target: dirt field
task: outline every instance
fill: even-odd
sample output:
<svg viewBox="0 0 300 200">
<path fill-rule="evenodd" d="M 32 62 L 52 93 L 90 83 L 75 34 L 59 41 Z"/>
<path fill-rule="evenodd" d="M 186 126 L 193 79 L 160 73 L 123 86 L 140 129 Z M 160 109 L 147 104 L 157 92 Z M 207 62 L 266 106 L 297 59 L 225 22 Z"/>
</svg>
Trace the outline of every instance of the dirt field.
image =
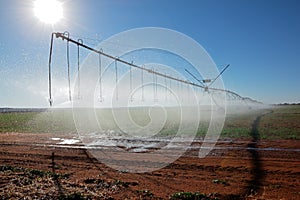
<svg viewBox="0 0 300 200">
<path fill-rule="evenodd" d="M 300 199 L 300 144 L 298 140 L 263 140 L 259 141 L 245 140 L 225 140 L 218 143 L 215 149 L 205 158 L 201 159 L 197 157 L 198 149 L 194 149 L 189 151 L 175 162 L 164 168 L 151 173 L 135 174 L 113 170 L 92 157 L 86 149 L 72 149 L 55 146 L 47 146 L 56 142 L 49 138 L 56 136 L 52 134 L 6 133 L 0 133 L 0 195 L 2 199 L 81 199 L 168 199 L 172 197 L 176 199 L 275 199 Z M 72 135 L 64 135 L 65 138 L 72 138 Z M 133 166 L 140 163 L 130 162 Z"/>
</svg>

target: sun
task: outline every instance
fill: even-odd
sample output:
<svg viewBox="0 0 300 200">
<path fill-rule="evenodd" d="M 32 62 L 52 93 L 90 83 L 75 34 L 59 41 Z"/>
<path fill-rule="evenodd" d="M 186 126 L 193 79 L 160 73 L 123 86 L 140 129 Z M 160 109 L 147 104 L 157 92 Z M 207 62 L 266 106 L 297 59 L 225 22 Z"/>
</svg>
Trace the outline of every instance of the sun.
<svg viewBox="0 0 300 200">
<path fill-rule="evenodd" d="M 62 3 L 56 0 L 35 0 L 34 3 L 34 13 L 37 18 L 41 21 L 48 24 L 52 24 L 56 23 L 63 18 L 63 10 Z"/>
</svg>

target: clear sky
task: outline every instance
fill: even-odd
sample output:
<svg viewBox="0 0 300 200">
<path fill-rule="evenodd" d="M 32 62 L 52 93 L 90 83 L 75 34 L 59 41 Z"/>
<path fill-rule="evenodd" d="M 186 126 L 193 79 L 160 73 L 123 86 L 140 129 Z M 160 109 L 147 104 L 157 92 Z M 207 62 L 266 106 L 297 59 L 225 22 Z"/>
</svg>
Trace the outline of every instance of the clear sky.
<svg viewBox="0 0 300 200">
<path fill-rule="evenodd" d="M 101 41 L 115 34 L 129 29 L 143 27 L 162 27 L 172 29 L 183 33 L 191 37 L 203 46 L 211 56 L 220 69 L 230 62 L 230 67 L 223 76 L 225 87 L 242 95 L 250 97 L 266 103 L 300 102 L 300 0 L 190 0 L 186 1 L 175 0 L 59 0 L 63 3 L 64 19 L 53 25 L 45 24 L 41 22 L 34 16 L 32 0 L 0 0 L 0 24 L 1 28 L 0 47 L 0 107 L 48 107 L 48 89 L 47 68 L 49 49 L 50 35 L 52 31 L 63 31 L 67 30 L 73 35 L 83 38 L 95 38 Z M 96 45 L 99 41 L 87 40 L 92 45 Z"/>
</svg>

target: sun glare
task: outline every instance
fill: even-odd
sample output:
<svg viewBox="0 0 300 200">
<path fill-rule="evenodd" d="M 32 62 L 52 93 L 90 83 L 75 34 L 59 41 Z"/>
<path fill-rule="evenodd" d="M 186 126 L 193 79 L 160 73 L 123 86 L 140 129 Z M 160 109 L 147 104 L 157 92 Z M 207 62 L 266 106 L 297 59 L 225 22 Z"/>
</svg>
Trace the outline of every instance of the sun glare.
<svg viewBox="0 0 300 200">
<path fill-rule="evenodd" d="M 62 3 L 56 0 L 35 0 L 34 3 L 34 13 L 37 18 L 41 21 L 45 23 L 52 24 L 57 23 L 63 16 L 63 12 Z"/>
</svg>

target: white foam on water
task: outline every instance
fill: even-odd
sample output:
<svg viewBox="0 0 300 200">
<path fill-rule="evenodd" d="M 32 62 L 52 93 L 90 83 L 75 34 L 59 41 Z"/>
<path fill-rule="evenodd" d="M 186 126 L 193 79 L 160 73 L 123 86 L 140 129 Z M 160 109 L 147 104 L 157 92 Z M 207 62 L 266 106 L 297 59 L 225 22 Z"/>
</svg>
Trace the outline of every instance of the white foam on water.
<svg viewBox="0 0 300 200">
<path fill-rule="evenodd" d="M 81 141 L 77 139 L 63 139 L 63 141 L 58 143 L 59 144 L 75 144 Z"/>
<path fill-rule="evenodd" d="M 93 132 L 91 142 L 84 142 L 86 146 L 91 147 L 97 147 L 104 148 L 117 147 L 132 152 L 146 152 L 152 149 L 172 148 L 176 148 L 185 149 L 187 144 L 188 140 L 187 138 L 183 138 L 179 140 L 177 139 L 176 141 L 172 141 L 172 138 L 164 137 L 132 137 L 112 136 L 98 135 L 94 133 Z M 87 140 L 91 139 L 91 135 L 87 135 Z M 85 141 L 85 137 L 82 137 L 83 141 Z"/>
<path fill-rule="evenodd" d="M 57 141 L 60 140 L 64 140 L 60 138 L 51 138 L 51 140 Z"/>
<path fill-rule="evenodd" d="M 130 137 L 112 136 L 98 135 L 97 133 L 93 133 L 94 139 L 93 141 L 85 144 L 86 145 L 81 147 L 79 146 L 61 146 L 59 147 L 72 148 L 83 148 L 87 149 L 92 148 L 105 148 L 116 147 L 123 148 L 128 151 L 133 152 L 139 153 L 146 152 L 150 150 L 155 148 L 160 149 L 167 145 L 168 145 L 168 149 L 173 148 L 178 149 L 182 148 L 186 148 L 186 138 L 182 138 L 182 140 L 177 140 L 170 143 L 172 139 L 170 138 L 161 138 L 153 137 L 149 138 L 141 137 Z M 269 151 L 277 151 L 296 152 L 300 152 L 300 149 L 278 148 L 266 147 L 268 148 L 258 148 L 230 146 L 215 146 L 214 149 L 217 150 L 246 150 Z M 58 145 L 70 145 L 75 144 L 81 141 L 75 137 L 72 139 L 67 139 L 55 137 L 50 140 L 57 141 L 62 141 L 55 144 Z M 200 146 L 203 139 L 198 138 L 193 141 L 200 143 L 187 147 L 190 149 L 209 148 L 204 146 Z M 218 142 L 225 143 L 231 143 L 233 140 L 221 140 Z M 243 143 L 246 141 L 235 141 L 235 143 Z M 92 136 L 90 134 L 88 138 Z"/>
</svg>

